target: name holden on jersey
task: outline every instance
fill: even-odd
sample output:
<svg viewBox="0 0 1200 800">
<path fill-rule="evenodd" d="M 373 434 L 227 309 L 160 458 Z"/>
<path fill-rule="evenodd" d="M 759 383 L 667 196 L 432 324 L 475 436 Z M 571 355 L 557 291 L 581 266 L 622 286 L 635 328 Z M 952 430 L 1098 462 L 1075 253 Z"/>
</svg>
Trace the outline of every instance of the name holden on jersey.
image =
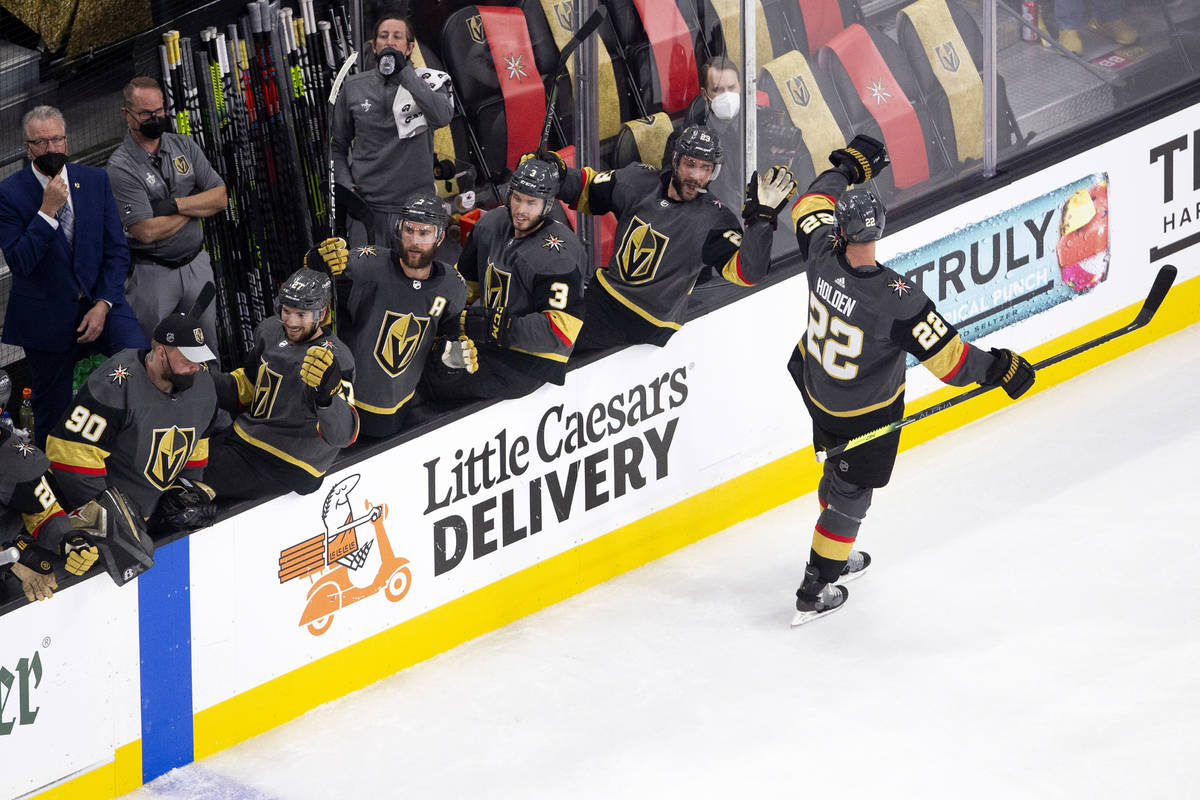
<svg viewBox="0 0 1200 800">
<path fill-rule="evenodd" d="M 617 436 L 683 405 L 687 401 L 686 367 L 680 367 L 594 405 L 585 411 L 574 411 L 557 404 L 543 412 L 533 437 L 521 435 L 511 439 L 507 428 L 469 451 L 458 450 L 450 467 L 442 464 L 440 457 L 425 463 L 428 494 L 426 516 L 524 475 L 537 463 L 556 465 L 548 471 L 475 501 L 468 512 L 446 514 L 432 523 L 435 577 L 456 568 L 470 551 L 472 559 L 478 559 L 542 531 L 547 498 L 558 523 L 566 522 L 581 505 L 585 512 L 647 485 L 650 479 L 663 480 L 669 473 L 669 455 L 680 417 L 676 416 L 653 424 L 615 441 Z M 580 451 L 607 441 L 612 444 L 583 455 Z"/>
</svg>

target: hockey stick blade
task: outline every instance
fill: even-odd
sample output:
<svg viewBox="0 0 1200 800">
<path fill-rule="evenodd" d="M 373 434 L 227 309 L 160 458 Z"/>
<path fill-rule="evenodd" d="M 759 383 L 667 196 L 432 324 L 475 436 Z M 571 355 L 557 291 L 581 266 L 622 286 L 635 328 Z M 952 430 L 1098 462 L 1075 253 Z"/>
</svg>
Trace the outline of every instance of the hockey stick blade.
<svg viewBox="0 0 1200 800">
<path fill-rule="evenodd" d="M 1047 358 L 1033 365 L 1033 369 L 1037 371 L 1053 365 L 1143 327 L 1149 323 L 1166 297 L 1177 275 L 1177 269 L 1172 265 L 1163 265 L 1157 274 L 1140 310 L 1132 322 L 1125 326 Z M 994 386 L 977 386 L 976 388 L 897 421 L 873 430 L 854 438 L 843 444 L 815 453 L 816 460 L 820 463 L 849 450 L 896 431 L 912 423 L 931 416 L 998 387 Z"/>
</svg>

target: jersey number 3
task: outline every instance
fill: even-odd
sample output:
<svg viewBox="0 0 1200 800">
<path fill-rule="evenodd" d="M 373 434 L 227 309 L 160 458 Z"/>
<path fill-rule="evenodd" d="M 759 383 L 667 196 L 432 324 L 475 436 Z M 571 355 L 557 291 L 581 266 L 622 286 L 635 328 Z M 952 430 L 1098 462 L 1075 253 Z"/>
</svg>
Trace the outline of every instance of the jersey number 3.
<svg viewBox="0 0 1200 800">
<path fill-rule="evenodd" d="M 822 367 L 830 377 L 840 380 L 849 380 L 857 377 L 858 367 L 854 360 L 862 354 L 864 335 L 861 329 L 851 325 L 840 317 L 831 315 L 828 309 L 815 293 L 810 291 L 810 309 L 807 333 L 807 351 Z"/>
</svg>

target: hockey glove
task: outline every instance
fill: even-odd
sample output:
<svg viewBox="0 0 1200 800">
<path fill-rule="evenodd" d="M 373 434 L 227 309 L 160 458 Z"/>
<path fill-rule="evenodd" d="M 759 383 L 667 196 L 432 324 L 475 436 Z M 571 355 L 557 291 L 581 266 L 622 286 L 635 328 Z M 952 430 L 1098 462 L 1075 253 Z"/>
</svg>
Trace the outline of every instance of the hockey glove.
<svg viewBox="0 0 1200 800">
<path fill-rule="evenodd" d="M 148 531 L 154 536 L 182 531 L 191 531 L 210 526 L 216 519 L 215 491 L 206 484 L 181 477 L 178 482 L 167 488 L 160 496 L 157 504 L 147 524 Z"/>
<path fill-rule="evenodd" d="M 300 376 L 305 385 L 312 389 L 318 406 L 327 407 L 340 389 L 340 374 L 335 364 L 334 355 L 331 349 L 318 345 L 309 347 L 301 366 Z"/>
<path fill-rule="evenodd" d="M 476 345 L 471 339 L 463 337 L 457 340 L 447 341 L 442 357 L 442 362 L 449 368 L 459 370 L 465 368 L 470 375 L 478 370 L 478 355 Z"/>
<path fill-rule="evenodd" d="M 47 550 L 41 547 L 32 538 L 21 536 L 16 542 L 16 546 L 20 553 L 18 563 L 13 564 L 12 571 L 22 584 L 22 588 L 28 600 L 34 602 L 51 598 L 57 585 L 51 560 L 52 554 Z"/>
<path fill-rule="evenodd" d="M 771 168 L 761 180 L 755 170 L 745 190 L 745 202 L 742 214 L 745 220 L 763 219 L 774 225 L 778 215 L 784 208 L 789 200 L 796 192 L 797 184 L 792 173 L 786 167 L 777 165 Z"/>
<path fill-rule="evenodd" d="M 166 198 L 164 199 L 155 199 L 150 202 L 153 216 L 158 217 L 175 215 L 179 213 L 177 202 L 174 198 Z"/>
<path fill-rule="evenodd" d="M 537 151 L 524 154 L 521 156 L 518 163 L 523 163 L 530 159 L 535 158 L 548 164 L 556 168 L 558 172 L 557 177 L 560 180 L 565 177 L 568 168 L 563 158 L 556 152 L 548 150 L 539 150 Z"/>
<path fill-rule="evenodd" d="M 471 305 L 463 311 L 460 320 L 462 335 L 476 343 L 482 343 L 493 342 L 500 343 L 502 322 L 501 317 L 494 309 L 481 305 Z"/>
<path fill-rule="evenodd" d="M 1017 399 L 1031 388 L 1035 380 L 1035 371 L 1028 361 L 1012 350 L 992 348 L 990 352 L 996 359 L 995 364 L 990 368 L 983 382 L 984 386 L 998 386 L 1004 389 L 1011 399 Z"/>
<path fill-rule="evenodd" d="M 333 276 L 341 275 L 347 267 L 349 253 L 346 240 L 340 237 L 331 237 L 322 241 L 317 249 L 320 256 Z"/>
<path fill-rule="evenodd" d="M 885 147 L 882 143 L 868 136 L 859 134 L 844 148 L 830 152 L 829 161 L 854 184 L 860 184 L 877 176 L 889 165 L 890 160 Z"/>
</svg>

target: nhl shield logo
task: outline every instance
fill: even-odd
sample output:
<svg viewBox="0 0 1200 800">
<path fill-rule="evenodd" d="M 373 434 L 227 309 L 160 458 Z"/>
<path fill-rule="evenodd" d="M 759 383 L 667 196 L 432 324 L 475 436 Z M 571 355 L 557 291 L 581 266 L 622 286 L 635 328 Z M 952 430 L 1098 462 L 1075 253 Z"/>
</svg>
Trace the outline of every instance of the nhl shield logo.
<svg viewBox="0 0 1200 800">
<path fill-rule="evenodd" d="M 798 105 L 802 107 L 807 107 L 811 98 L 811 93 L 806 84 L 804 79 L 801 75 L 797 75 L 786 81 L 785 85 L 793 101 Z"/>
<path fill-rule="evenodd" d="M 149 482 L 160 490 L 164 490 L 172 484 L 183 469 L 195 445 L 197 436 L 195 428 L 182 428 L 174 425 L 170 428 L 153 430 L 151 446 L 144 472 Z"/>
<path fill-rule="evenodd" d="M 635 216 L 625 234 L 618 250 L 618 263 L 622 279 L 629 284 L 638 284 L 645 283 L 653 279 L 669 241 L 668 237 L 654 230 L 650 224 Z"/>
<path fill-rule="evenodd" d="M 466 19 L 466 25 L 472 40 L 481 45 L 486 44 L 486 38 L 480 14 L 476 14 Z"/>
<path fill-rule="evenodd" d="M 573 0 L 565 0 L 567 1 L 554 4 L 553 8 L 556 19 L 560 27 L 564 30 L 573 31 L 574 27 L 573 20 L 574 16 L 573 7 Z"/>
<path fill-rule="evenodd" d="M 173 159 L 173 164 L 176 171 L 179 175 L 185 175 L 189 173 L 191 168 L 187 158 L 183 155 L 179 155 Z"/>
<path fill-rule="evenodd" d="M 382 321 L 374 350 L 375 360 L 386 374 L 394 378 L 400 376 L 413 360 L 430 322 L 429 317 L 415 317 L 412 313 L 402 314 L 387 310 Z"/>
<path fill-rule="evenodd" d="M 949 72 L 957 72 L 961 63 L 954 44 L 947 40 L 936 47 L 935 51 L 943 68 Z"/>
</svg>

